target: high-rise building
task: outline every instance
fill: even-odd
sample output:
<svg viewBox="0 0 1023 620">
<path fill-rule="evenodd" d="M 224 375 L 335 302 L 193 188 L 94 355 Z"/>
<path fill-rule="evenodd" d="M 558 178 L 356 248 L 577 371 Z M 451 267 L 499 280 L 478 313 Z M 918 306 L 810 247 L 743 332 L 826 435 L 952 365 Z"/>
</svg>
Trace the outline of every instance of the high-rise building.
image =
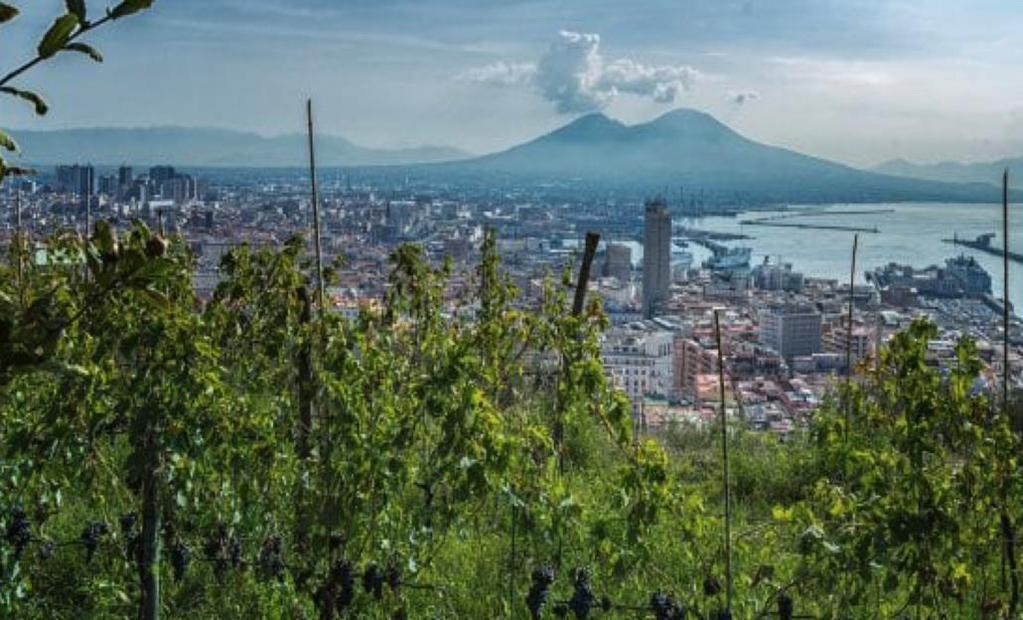
<svg viewBox="0 0 1023 620">
<path fill-rule="evenodd" d="M 63 165 L 56 168 L 56 184 L 58 191 L 75 194 L 80 197 L 91 196 L 95 191 L 95 171 L 92 165 Z"/>
<path fill-rule="evenodd" d="M 99 178 L 99 193 L 108 196 L 116 196 L 119 190 L 118 179 L 112 175 L 104 175 Z"/>
<path fill-rule="evenodd" d="M 664 301 L 667 297 L 671 281 L 671 245 L 672 223 L 671 215 L 663 198 L 658 197 L 646 203 L 645 216 L 643 274 L 643 300 L 644 314 L 648 317 L 653 315 L 658 304 Z"/>
<path fill-rule="evenodd" d="M 631 279 L 632 261 L 632 253 L 630 247 L 624 244 L 608 243 L 606 250 L 606 255 L 602 275 L 606 277 L 613 277 L 623 284 L 628 284 Z"/>
<path fill-rule="evenodd" d="M 810 304 L 782 304 L 767 308 L 760 316 L 760 340 L 762 344 L 772 349 L 789 362 L 796 356 L 808 356 L 822 351 L 822 315 Z"/>
<path fill-rule="evenodd" d="M 118 186 L 123 191 L 132 185 L 134 178 L 132 166 L 123 165 L 118 168 Z"/>
<path fill-rule="evenodd" d="M 149 175 L 150 181 L 158 188 L 162 183 L 174 179 L 178 176 L 174 166 L 155 166 L 150 168 Z"/>
</svg>

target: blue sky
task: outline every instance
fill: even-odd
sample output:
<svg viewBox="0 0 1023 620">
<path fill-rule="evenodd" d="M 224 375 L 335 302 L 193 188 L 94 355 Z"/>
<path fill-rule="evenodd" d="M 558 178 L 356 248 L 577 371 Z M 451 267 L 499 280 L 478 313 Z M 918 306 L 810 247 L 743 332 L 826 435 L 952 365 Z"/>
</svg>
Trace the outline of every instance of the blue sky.
<svg viewBox="0 0 1023 620">
<path fill-rule="evenodd" d="M 1023 4 L 1009 0 L 483 0 L 157 0 L 152 10 L 91 36 L 108 60 L 100 66 L 72 54 L 27 75 L 20 85 L 37 89 L 51 100 L 53 111 L 41 121 L 15 101 L 3 101 L 5 122 L 12 127 L 63 127 L 113 125 L 207 125 L 274 134 L 301 131 L 303 97 L 314 96 L 320 130 L 375 147 L 444 143 L 480 153 L 503 148 L 559 126 L 582 112 L 599 110 L 628 122 L 642 122 L 677 106 L 706 110 L 752 138 L 856 164 L 870 164 L 898 156 L 919 160 L 982 159 L 1023 153 Z M 62 0 L 23 0 L 23 17 L 3 28 L 0 53 L 9 63 L 26 55 L 48 23 L 63 7 Z M 104 5 L 90 0 L 90 9 L 97 14 Z"/>
</svg>

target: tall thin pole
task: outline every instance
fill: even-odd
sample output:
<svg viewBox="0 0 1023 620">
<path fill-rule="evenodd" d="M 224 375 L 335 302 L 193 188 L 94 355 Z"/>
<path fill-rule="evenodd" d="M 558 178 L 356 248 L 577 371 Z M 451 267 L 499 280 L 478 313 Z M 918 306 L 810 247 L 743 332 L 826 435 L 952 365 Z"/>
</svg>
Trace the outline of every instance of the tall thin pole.
<svg viewBox="0 0 1023 620">
<path fill-rule="evenodd" d="M 726 612 L 731 612 L 733 586 L 732 581 L 731 532 L 730 480 L 729 471 L 729 459 L 725 391 L 724 362 L 719 315 L 720 310 L 714 309 L 715 334 L 718 356 L 718 367 L 719 377 L 721 434 L 723 465 L 723 481 L 725 525 L 726 600 Z"/>
<path fill-rule="evenodd" d="M 20 184 L 16 191 L 15 204 L 15 235 L 14 239 L 17 264 L 17 271 L 18 283 L 22 304 L 24 304 L 24 266 L 25 254 L 27 251 L 27 245 L 26 241 L 23 237 L 22 230 L 21 191 Z"/>
<path fill-rule="evenodd" d="M 92 204 L 91 199 L 93 188 L 93 177 L 91 172 L 86 174 L 86 193 L 85 197 L 86 209 L 86 226 L 85 235 L 87 238 L 91 235 L 92 219 L 91 208 Z"/>
<path fill-rule="evenodd" d="M 1008 412 L 1008 401 L 1010 373 L 1009 368 L 1009 323 L 1010 319 L 1009 300 L 1009 236 L 1008 213 L 1008 168 L 1003 171 L 1003 229 L 1002 233 L 1003 239 L 1003 387 L 1003 405 L 1006 416 Z"/>
<path fill-rule="evenodd" d="M 845 409 L 845 433 L 848 433 L 850 422 L 852 369 L 852 350 L 853 328 L 854 304 L 854 286 L 856 270 L 856 263 L 858 247 L 858 232 L 854 237 L 851 262 L 849 285 L 849 291 L 846 342 L 846 385 L 847 391 Z"/>
<path fill-rule="evenodd" d="M 317 274 L 317 299 L 320 312 L 324 311 L 324 291 L 320 223 L 319 204 L 315 157 L 312 103 L 311 97 L 307 101 L 308 148 L 311 183 L 311 197 L 314 223 L 315 251 Z"/>
</svg>

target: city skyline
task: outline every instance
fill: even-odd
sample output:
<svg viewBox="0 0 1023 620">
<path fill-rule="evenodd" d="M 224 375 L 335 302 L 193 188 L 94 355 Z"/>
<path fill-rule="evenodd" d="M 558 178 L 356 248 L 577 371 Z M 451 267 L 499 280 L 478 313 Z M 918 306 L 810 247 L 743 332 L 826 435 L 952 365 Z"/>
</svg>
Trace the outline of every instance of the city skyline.
<svg viewBox="0 0 1023 620">
<path fill-rule="evenodd" d="M 309 94 L 317 101 L 319 131 L 369 146 L 393 148 L 427 144 L 458 147 L 477 154 L 496 151 L 566 123 L 576 115 L 598 110 L 629 123 L 645 121 L 677 106 L 703 110 L 764 141 L 862 166 L 893 158 L 980 160 L 1023 154 L 1023 108 L 1012 103 L 1023 89 L 1010 62 L 1023 45 L 1010 36 L 1023 19 L 1023 12 L 1007 2 L 991 0 L 977 4 L 930 2 L 913 6 L 891 0 L 860 7 L 841 2 L 695 2 L 684 5 L 647 0 L 625 10 L 613 3 L 463 2 L 322 2 L 317 0 L 201 3 L 182 0 L 140 17 L 114 34 L 100 31 L 88 37 L 106 52 L 106 70 L 91 72 L 82 58 L 62 58 L 23 81 L 58 102 L 43 121 L 11 102 L 7 107 L 11 126 L 21 128 L 172 125 L 221 127 L 274 135 L 301 132 L 301 100 Z M 26 6 L 0 46 L 9 56 L 33 42 L 61 8 L 59 1 Z"/>
</svg>

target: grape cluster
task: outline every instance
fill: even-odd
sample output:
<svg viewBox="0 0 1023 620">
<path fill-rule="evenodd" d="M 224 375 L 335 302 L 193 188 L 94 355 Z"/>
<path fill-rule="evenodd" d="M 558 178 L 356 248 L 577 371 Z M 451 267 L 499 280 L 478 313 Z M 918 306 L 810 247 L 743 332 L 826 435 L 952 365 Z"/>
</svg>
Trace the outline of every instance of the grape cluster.
<svg viewBox="0 0 1023 620">
<path fill-rule="evenodd" d="M 362 584 L 364 591 L 368 593 L 372 592 L 375 599 L 379 601 L 383 598 L 383 587 L 386 577 L 384 572 L 380 570 L 376 564 L 371 562 L 365 567 L 362 577 Z"/>
<path fill-rule="evenodd" d="M 730 609 L 724 608 L 726 609 L 721 609 L 716 612 L 713 617 L 716 620 L 732 620 L 732 615 Z"/>
<path fill-rule="evenodd" d="M 703 582 L 703 589 L 706 596 L 710 597 L 718 595 L 723 590 L 717 578 L 711 575 L 708 575 Z"/>
<path fill-rule="evenodd" d="M 338 532 L 331 532 L 329 536 L 328 542 L 330 550 L 335 551 L 341 548 L 344 543 L 344 538 L 342 534 Z"/>
<path fill-rule="evenodd" d="M 14 556 L 16 560 L 20 558 L 24 550 L 31 540 L 32 536 L 30 523 L 27 518 L 26 513 L 20 508 L 14 508 L 11 513 L 11 520 L 8 525 L 5 536 L 6 542 L 14 547 Z"/>
<path fill-rule="evenodd" d="M 573 594 L 567 605 L 578 620 L 586 620 L 590 613 L 596 602 L 596 597 L 591 586 L 591 579 L 589 571 L 584 568 L 580 568 L 575 571 L 574 578 L 574 589 Z"/>
<path fill-rule="evenodd" d="M 273 534 L 265 539 L 260 550 L 258 557 L 258 563 L 264 574 L 283 582 L 285 565 L 283 558 L 283 538 L 278 534 Z"/>
<path fill-rule="evenodd" d="M 224 575 L 228 568 L 241 568 L 244 564 L 242 543 L 235 537 L 229 535 L 226 526 L 220 524 L 214 534 L 207 538 L 203 546 L 204 557 L 213 564 L 213 570 L 218 582 L 222 581 Z"/>
<path fill-rule="evenodd" d="M 549 596 L 550 591 L 550 587 L 555 578 L 555 572 L 553 566 L 548 564 L 544 564 L 535 568 L 532 573 L 531 579 L 532 579 L 530 588 L 526 598 L 526 602 L 532 618 L 535 620 L 539 619 L 544 605 Z"/>
<path fill-rule="evenodd" d="M 392 592 L 396 594 L 400 590 L 402 576 L 401 567 L 397 561 L 392 560 L 388 565 L 386 573 L 386 581 Z"/>
<path fill-rule="evenodd" d="M 785 591 L 780 591 L 777 597 L 777 609 L 778 615 L 781 620 L 791 620 L 794 615 L 794 601 Z"/>
<path fill-rule="evenodd" d="M 80 539 L 86 550 L 86 560 L 91 561 L 100 544 L 102 537 L 108 533 L 109 529 L 108 525 L 104 522 L 99 521 L 90 523 L 85 527 L 80 536 Z"/>
<path fill-rule="evenodd" d="M 173 544 L 170 549 L 170 558 L 173 570 L 174 577 L 177 582 L 183 579 L 191 560 L 191 550 L 185 545 L 179 541 Z"/>
<path fill-rule="evenodd" d="M 120 530 L 125 542 L 124 552 L 127 559 L 137 559 L 139 555 L 139 537 L 136 530 L 137 516 L 135 512 L 123 514 L 119 519 Z"/>
<path fill-rule="evenodd" d="M 344 558 L 334 562 L 329 571 L 325 582 L 318 590 L 317 597 L 322 609 L 326 611 L 333 607 L 338 613 L 343 614 L 352 604 L 355 594 L 355 573 L 352 563 Z M 323 617 L 330 617 L 329 613 L 324 613 Z"/>
<path fill-rule="evenodd" d="M 41 559 L 46 560 L 51 559 L 56 549 L 55 543 L 51 541 L 44 541 L 40 547 L 38 552 Z"/>
<path fill-rule="evenodd" d="M 679 602 L 675 601 L 673 597 L 660 591 L 652 593 L 650 600 L 650 607 L 654 613 L 656 620 L 684 620 L 688 613 L 686 606 Z"/>
</svg>

